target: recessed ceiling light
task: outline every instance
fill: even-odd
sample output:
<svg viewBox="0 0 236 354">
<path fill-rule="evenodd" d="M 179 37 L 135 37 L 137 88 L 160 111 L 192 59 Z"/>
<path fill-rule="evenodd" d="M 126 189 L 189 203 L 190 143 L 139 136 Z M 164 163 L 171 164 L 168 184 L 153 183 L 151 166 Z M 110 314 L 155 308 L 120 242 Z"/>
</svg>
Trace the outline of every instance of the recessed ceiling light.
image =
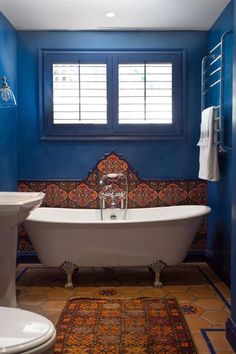
<svg viewBox="0 0 236 354">
<path fill-rule="evenodd" d="M 115 12 L 110 11 L 105 13 L 106 17 L 111 18 L 115 17 Z"/>
</svg>

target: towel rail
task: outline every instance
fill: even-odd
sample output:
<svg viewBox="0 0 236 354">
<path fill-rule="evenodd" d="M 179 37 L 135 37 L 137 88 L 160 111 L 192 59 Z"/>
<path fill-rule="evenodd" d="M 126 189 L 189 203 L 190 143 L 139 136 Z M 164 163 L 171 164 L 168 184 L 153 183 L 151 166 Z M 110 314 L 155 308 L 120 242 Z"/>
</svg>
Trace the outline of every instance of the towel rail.
<svg viewBox="0 0 236 354">
<path fill-rule="evenodd" d="M 219 42 L 214 48 L 210 50 L 210 54 L 212 54 L 221 44 L 221 42 Z"/>
<path fill-rule="evenodd" d="M 222 57 L 223 56 L 219 55 L 213 59 L 212 62 L 211 61 L 209 65 L 211 66 L 216 62 L 222 58 Z"/>
<path fill-rule="evenodd" d="M 218 137 L 217 139 L 217 143 L 219 146 L 219 152 L 232 152 L 232 146 L 226 145 L 224 142 L 224 88 L 225 66 L 225 40 L 228 35 L 232 34 L 232 31 L 227 31 L 222 35 L 219 43 L 214 47 L 210 50 L 209 54 L 205 56 L 202 60 L 201 71 L 201 112 L 206 108 L 206 95 L 212 87 L 219 85 L 219 89 L 218 93 L 219 97 L 219 104 L 214 106 L 216 111 L 217 111 L 215 120 L 217 121 L 217 129 L 216 129 Z M 219 75 L 212 83 L 212 79 L 217 72 Z M 216 54 L 216 52 L 219 47 L 220 52 Z M 216 68 L 213 68 L 216 64 L 220 65 Z M 212 71 L 209 73 L 210 68 Z"/>
</svg>

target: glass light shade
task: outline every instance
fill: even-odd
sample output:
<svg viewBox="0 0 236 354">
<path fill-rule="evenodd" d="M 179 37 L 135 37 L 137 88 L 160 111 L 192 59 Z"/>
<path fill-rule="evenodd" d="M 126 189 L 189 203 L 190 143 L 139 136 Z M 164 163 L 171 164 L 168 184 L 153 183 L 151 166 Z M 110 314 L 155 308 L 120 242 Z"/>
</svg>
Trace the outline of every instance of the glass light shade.
<svg viewBox="0 0 236 354">
<path fill-rule="evenodd" d="M 8 85 L 4 76 L 3 78 L 1 78 L 3 81 L 2 85 L 0 88 L 0 108 L 4 108 L 16 106 L 16 100 L 13 92 Z"/>
</svg>

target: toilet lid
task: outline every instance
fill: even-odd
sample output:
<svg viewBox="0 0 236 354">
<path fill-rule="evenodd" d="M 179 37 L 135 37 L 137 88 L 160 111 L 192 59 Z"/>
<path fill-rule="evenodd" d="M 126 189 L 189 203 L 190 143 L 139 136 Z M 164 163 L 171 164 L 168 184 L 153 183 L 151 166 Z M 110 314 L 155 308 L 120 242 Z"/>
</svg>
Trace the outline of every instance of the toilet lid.
<svg viewBox="0 0 236 354">
<path fill-rule="evenodd" d="M 14 308 L 0 307 L 0 353 L 16 353 L 25 351 L 41 345 L 49 340 L 53 335 L 55 331 L 54 324 L 53 326 L 52 322 L 40 315 L 27 311 Z"/>
</svg>

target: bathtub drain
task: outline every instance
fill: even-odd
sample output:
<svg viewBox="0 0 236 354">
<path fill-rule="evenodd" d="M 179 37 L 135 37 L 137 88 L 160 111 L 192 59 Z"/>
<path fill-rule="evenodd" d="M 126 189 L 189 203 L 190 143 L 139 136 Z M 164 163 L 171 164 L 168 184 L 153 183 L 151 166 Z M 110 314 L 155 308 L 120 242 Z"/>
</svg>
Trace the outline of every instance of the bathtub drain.
<svg viewBox="0 0 236 354">
<path fill-rule="evenodd" d="M 110 219 L 115 220 L 117 218 L 116 215 L 112 214 L 110 217 Z"/>
</svg>

